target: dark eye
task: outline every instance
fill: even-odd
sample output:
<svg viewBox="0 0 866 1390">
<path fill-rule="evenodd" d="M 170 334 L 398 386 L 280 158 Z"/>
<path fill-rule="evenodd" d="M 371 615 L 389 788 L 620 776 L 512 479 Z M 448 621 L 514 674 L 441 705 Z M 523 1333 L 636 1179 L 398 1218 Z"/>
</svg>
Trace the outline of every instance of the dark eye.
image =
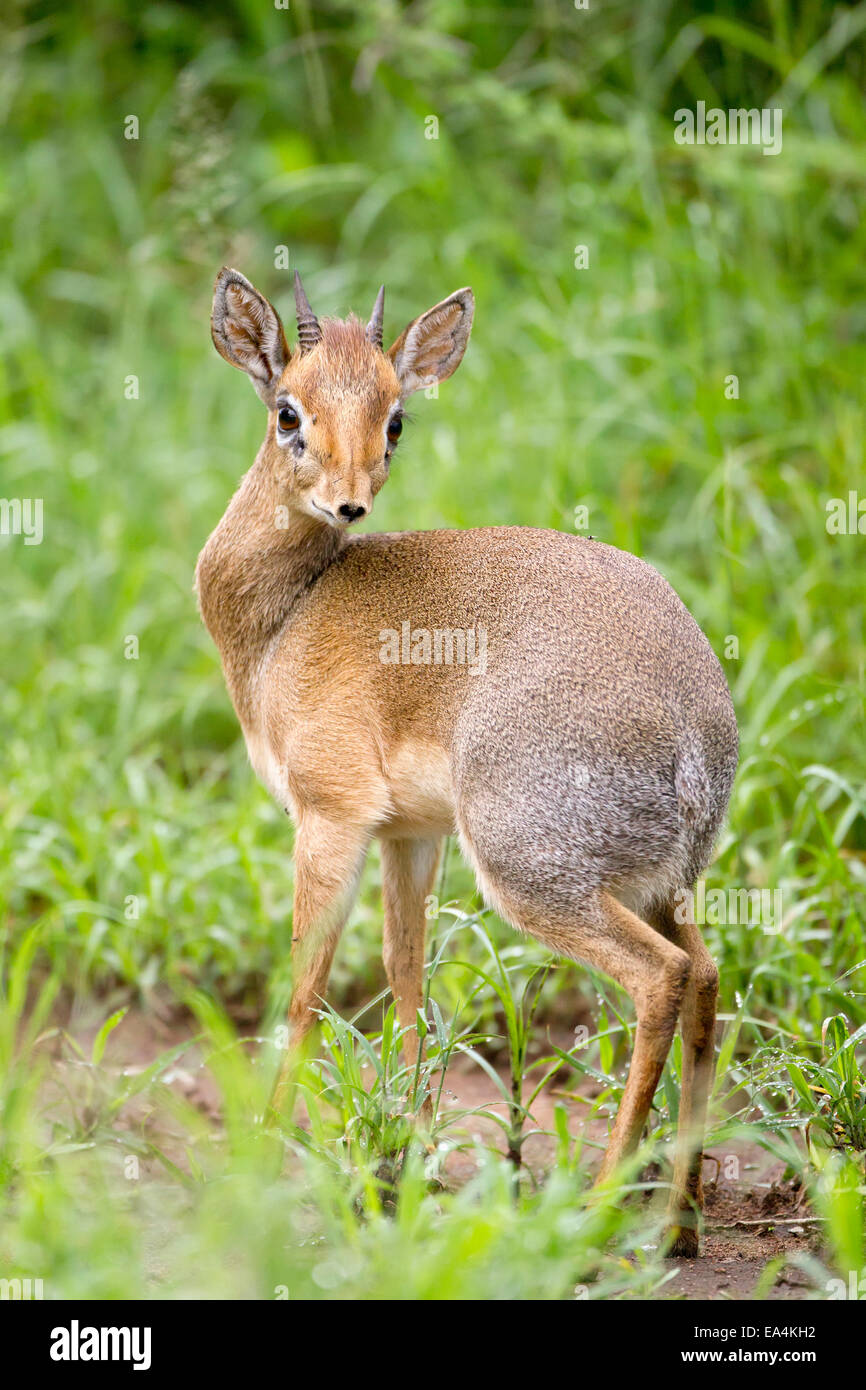
<svg viewBox="0 0 866 1390">
<path fill-rule="evenodd" d="M 389 422 L 387 429 L 387 434 L 388 440 L 392 443 L 396 443 L 400 437 L 403 427 L 402 418 L 399 416 L 394 416 Z"/>
<path fill-rule="evenodd" d="M 298 428 L 300 423 L 299 417 L 296 411 L 290 406 L 283 406 L 279 408 L 278 417 L 278 424 L 281 431 L 285 432 L 289 432 Z"/>
</svg>

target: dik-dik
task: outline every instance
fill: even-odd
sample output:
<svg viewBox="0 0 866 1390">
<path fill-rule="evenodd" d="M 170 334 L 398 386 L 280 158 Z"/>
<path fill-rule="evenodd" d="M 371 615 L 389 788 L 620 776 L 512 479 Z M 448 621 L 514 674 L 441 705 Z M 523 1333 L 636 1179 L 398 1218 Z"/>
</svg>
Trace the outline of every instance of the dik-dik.
<svg viewBox="0 0 866 1390">
<path fill-rule="evenodd" d="M 249 376 L 268 413 L 265 441 L 197 562 L 197 587 L 202 616 L 217 645 L 254 769 L 296 823 L 291 1044 L 295 1049 L 314 1022 L 370 842 L 379 837 L 383 869 L 384 961 L 411 1063 L 416 1058 L 425 946 L 425 911 L 443 837 L 455 833 L 486 900 L 510 923 L 562 956 L 589 962 L 623 986 L 634 1000 L 638 1023 L 629 1075 L 599 1177 L 603 1182 L 638 1145 L 678 1020 L 683 1033 L 683 1081 L 671 1209 L 672 1251 L 697 1253 L 703 1131 L 713 1063 L 717 971 L 682 903 L 706 864 L 726 809 L 737 760 L 737 726 L 724 674 L 706 639 L 668 583 L 647 563 L 598 541 L 520 526 L 349 536 L 349 526 L 367 516 L 395 461 L 408 396 L 453 375 L 467 347 L 475 307 L 471 289 L 460 289 L 410 323 L 386 352 L 383 347 L 383 289 L 368 322 L 316 318 L 295 276 L 298 341 L 290 351 L 277 311 L 239 272 L 223 268 L 216 281 L 211 328 L 218 353 Z M 479 642 L 484 633 L 484 662 L 464 660 L 453 634 Z M 411 624 L 412 646 L 387 653 L 386 633 L 403 633 Z M 434 658 L 417 633 L 448 635 Z"/>
</svg>

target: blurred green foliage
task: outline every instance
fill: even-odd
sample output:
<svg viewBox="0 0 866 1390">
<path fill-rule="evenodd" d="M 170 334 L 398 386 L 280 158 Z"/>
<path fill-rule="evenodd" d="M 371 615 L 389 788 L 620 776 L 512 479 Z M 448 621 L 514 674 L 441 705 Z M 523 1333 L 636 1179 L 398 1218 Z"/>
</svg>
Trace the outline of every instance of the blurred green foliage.
<svg viewBox="0 0 866 1390">
<path fill-rule="evenodd" d="M 866 490 L 863 456 L 866 5 L 690 3 L 489 3 L 443 0 L 204 5 L 95 0 L 84 8 L 9 0 L 0 23 L 0 494 L 45 500 L 42 545 L 0 535 L 2 741 L 0 895 L 10 962 L 1 997 L 4 1258 L 45 1274 L 53 1292 L 117 1296 L 150 1292 L 348 1297 L 567 1297 L 585 1279 L 596 1296 L 660 1290 L 665 1275 L 651 1257 L 622 1261 L 648 1239 L 638 1211 L 576 1207 L 574 1158 L 560 1126 L 558 1164 L 545 1191 L 513 1202 L 510 1180 L 494 1162 L 456 1199 L 432 1198 L 410 1162 L 396 1221 L 384 1219 L 373 1172 L 310 1156 L 290 1202 L 248 1112 L 262 1078 L 226 1062 L 232 1033 L 220 1023 L 214 1072 L 223 1087 L 229 1150 L 188 1110 L 179 1120 L 192 1180 L 132 1190 L 94 1160 L 99 1145 L 161 1156 L 116 1123 L 128 1097 L 162 1085 L 165 1058 L 137 1083 L 104 1074 L 105 1032 L 86 1067 L 90 1118 L 40 1120 L 39 1032 L 56 1001 L 200 987 L 253 1014 L 285 993 L 291 932 L 290 830 L 254 780 L 191 587 L 195 557 L 257 447 L 264 421 L 254 394 L 213 353 L 207 334 L 212 280 L 221 263 L 236 264 L 289 315 L 291 270 L 299 267 L 318 313 L 368 312 L 383 277 L 389 333 L 459 285 L 473 284 L 479 307 L 467 361 L 434 402 L 422 399 L 370 526 L 387 529 L 522 523 L 572 529 L 585 506 L 592 535 L 643 554 L 669 576 L 724 660 L 742 727 L 742 767 L 711 883 L 783 890 L 783 929 L 709 925 L 731 1026 L 719 1057 L 720 1086 L 771 1126 L 785 1099 L 763 1097 L 734 1052 L 778 1045 L 797 1078 L 821 1066 L 821 1020 L 834 1012 L 839 1030 L 866 1022 L 863 535 L 827 533 L 826 502 Z M 674 111 L 696 104 L 783 110 L 783 152 L 674 144 Z M 378 990 L 379 893 L 374 862 L 339 954 L 331 995 L 340 1006 Z M 829 1164 L 818 1193 L 840 1269 L 861 1249 L 862 1204 Z M 628 1029 L 617 992 L 595 979 L 605 998 L 590 1059 L 612 1095 Z M 449 1019 L 486 959 L 470 931 L 453 950 L 470 968 L 438 970 L 432 994 Z M 533 1026 L 575 1016 L 580 974 L 564 967 L 547 977 Z M 511 979 L 529 981 L 545 953 L 493 924 Z M 477 906 L 471 877 L 451 854 L 439 894 Z M 484 1027 L 506 1031 L 493 989 L 474 996 Z M 786 1125 L 809 1119 L 792 1093 Z M 675 1098 L 676 1052 L 662 1092 Z"/>
<path fill-rule="evenodd" d="M 82 986 L 119 980 L 143 989 L 183 973 L 233 994 L 286 962 L 291 888 L 286 825 L 253 781 L 190 586 L 195 556 L 256 449 L 264 420 L 254 393 L 215 356 L 207 339 L 211 279 L 222 262 L 236 263 L 287 311 L 290 269 L 299 266 L 318 312 L 367 311 L 384 275 L 389 332 L 461 283 L 473 283 L 479 305 L 467 362 L 436 401 L 422 401 L 371 525 L 383 529 L 514 522 L 572 528 L 581 505 L 593 535 L 644 554 L 670 577 L 725 660 L 743 731 L 743 766 L 717 871 L 719 882 L 784 888 L 791 921 L 777 940 L 738 928 L 717 942 L 728 992 L 760 969 L 768 1006 L 822 1012 L 813 995 L 861 955 L 864 869 L 863 537 L 827 535 L 825 502 L 864 485 L 863 109 L 865 7 L 769 4 L 745 21 L 734 6 L 604 5 L 397 3 L 138 7 L 114 1 L 82 9 L 13 4 L 3 20 L 0 324 L 0 452 L 3 495 L 44 498 L 43 545 L 3 537 L 4 862 L 0 882 L 15 927 L 45 917 L 53 958 Z M 673 111 L 696 102 L 782 107 L 784 151 L 674 144 Z M 375 986 L 376 889 L 367 888 L 338 963 L 337 992 Z M 447 888 L 465 897 L 472 881 L 456 867 Z M 589 268 L 575 269 L 575 247 L 588 247 Z M 130 634 L 139 641 L 138 660 L 124 659 Z M 739 399 L 724 395 L 729 375 L 739 378 Z"/>
</svg>

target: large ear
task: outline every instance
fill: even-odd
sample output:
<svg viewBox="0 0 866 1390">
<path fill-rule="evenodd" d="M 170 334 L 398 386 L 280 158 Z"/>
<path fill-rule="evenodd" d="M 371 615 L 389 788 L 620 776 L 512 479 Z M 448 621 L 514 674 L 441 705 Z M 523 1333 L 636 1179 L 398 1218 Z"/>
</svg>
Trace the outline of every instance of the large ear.
<svg viewBox="0 0 866 1390">
<path fill-rule="evenodd" d="M 405 396 L 450 377 L 460 364 L 470 335 L 474 311 L 474 297 L 471 289 L 467 287 L 457 291 L 410 323 L 387 352 Z"/>
<path fill-rule="evenodd" d="M 230 363 L 248 373 L 259 396 L 269 406 L 273 406 L 273 391 L 290 356 L 283 328 L 279 317 L 271 305 L 244 276 L 234 269 L 223 267 L 216 278 L 211 324 L 213 342 L 220 354 Z"/>
</svg>

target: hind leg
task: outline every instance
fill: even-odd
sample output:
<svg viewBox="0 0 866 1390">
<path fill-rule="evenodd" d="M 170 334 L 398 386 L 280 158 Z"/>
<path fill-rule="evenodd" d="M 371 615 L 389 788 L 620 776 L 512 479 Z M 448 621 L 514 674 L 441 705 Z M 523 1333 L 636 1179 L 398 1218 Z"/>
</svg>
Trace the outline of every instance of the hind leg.
<svg viewBox="0 0 866 1390">
<path fill-rule="evenodd" d="M 559 907 L 555 912 L 539 897 L 517 889 L 512 876 L 507 884 L 476 862 L 480 881 L 490 901 L 515 926 L 533 935 L 556 953 L 594 965 L 624 987 L 635 1002 L 638 1024 L 626 1086 L 597 1181 L 604 1182 L 623 1159 L 632 1154 L 639 1144 L 673 1036 L 691 968 L 688 953 L 656 931 L 606 892 L 598 889 L 567 915 Z M 463 845 L 471 851 L 471 844 L 464 832 Z"/>
<path fill-rule="evenodd" d="M 682 1007 L 683 1073 L 673 1184 L 668 1216 L 673 1243 L 670 1254 L 693 1258 L 698 1252 L 700 1214 L 703 1208 L 702 1163 L 706 1112 L 714 1076 L 714 1040 L 718 986 L 718 970 L 707 950 L 698 927 L 689 920 L 679 922 L 672 903 L 660 912 L 655 923 L 666 938 L 688 953 L 693 968 Z"/>
</svg>

